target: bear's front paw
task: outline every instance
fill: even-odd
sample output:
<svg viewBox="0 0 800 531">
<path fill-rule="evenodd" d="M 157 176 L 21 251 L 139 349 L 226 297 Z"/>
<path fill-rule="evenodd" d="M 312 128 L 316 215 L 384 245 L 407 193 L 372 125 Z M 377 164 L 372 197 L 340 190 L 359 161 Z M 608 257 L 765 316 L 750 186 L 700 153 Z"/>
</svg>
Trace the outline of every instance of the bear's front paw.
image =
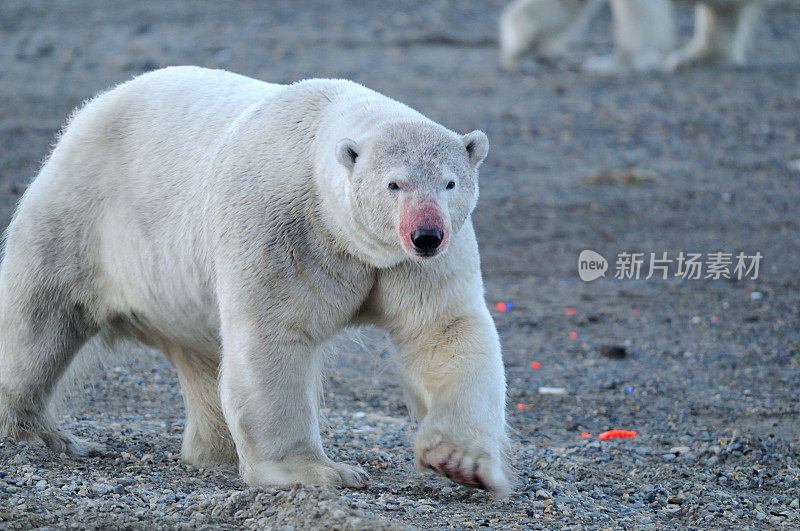
<svg viewBox="0 0 800 531">
<path fill-rule="evenodd" d="M 479 450 L 461 449 L 448 439 L 443 437 L 437 437 L 433 443 L 417 448 L 416 455 L 418 468 L 422 470 L 429 469 L 447 477 L 451 480 L 466 487 L 483 489 L 492 493 L 496 497 L 506 497 L 510 490 L 510 483 L 507 477 L 502 463 L 498 457 Z"/>
</svg>

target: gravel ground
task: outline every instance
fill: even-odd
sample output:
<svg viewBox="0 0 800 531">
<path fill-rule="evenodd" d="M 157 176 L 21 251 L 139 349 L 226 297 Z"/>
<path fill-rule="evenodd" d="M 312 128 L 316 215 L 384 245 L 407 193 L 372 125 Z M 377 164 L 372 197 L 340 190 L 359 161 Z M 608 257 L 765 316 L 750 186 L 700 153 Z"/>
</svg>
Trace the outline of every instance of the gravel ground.
<svg viewBox="0 0 800 531">
<path fill-rule="evenodd" d="M 334 344 L 325 396 L 324 442 L 332 458 L 362 465 L 374 480 L 367 491 L 321 489 L 267 490 L 247 488 L 232 470 L 200 470 L 179 460 L 183 407 L 175 373 L 161 356 L 134 346 L 93 356 L 104 360 L 65 402 L 63 425 L 109 448 L 102 457 L 77 459 L 51 454 L 39 445 L 0 440 L 0 527 L 226 528 L 585 527 L 663 528 L 800 526 L 800 335 L 798 202 L 800 198 L 800 5 L 773 10 L 759 29 L 747 68 L 704 67 L 676 74 L 607 79 L 586 76 L 575 68 L 585 56 L 610 49 L 607 13 L 566 60 L 557 66 L 524 62 L 520 73 L 509 75 L 497 69 L 495 28 L 501 1 L 431 1 L 410 7 L 386 0 L 366 3 L 318 2 L 312 9 L 296 2 L 55 2 L 7 0 L 0 3 L 0 224 L 6 226 L 16 202 L 70 110 L 84 98 L 146 70 L 179 63 L 218 67 L 280 83 L 311 77 L 349 77 L 407 103 L 448 127 L 465 132 L 480 126 L 493 144 L 482 172 L 482 196 L 475 216 L 489 303 L 513 302 L 513 311 L 494 311 L 503 344 L 508 376 L 512 461 L 520 477 L 513 495 L 503 502 L 413 471 L 412 431 L 382 333 L 370 329 Z M 588 284 L 577 279 L 577 255 L 587 248 L 611 258 L 620 252 L 761 252 L 764 257 L 757 280 L 614 280 L 611 275 Z M 637 430 L 637 438 L 600 441 L 597 434 L 612 428 Z M 600 354 L 603 344 L 624 347 L 626 356 L 613 359 Z M 565 395 L 539 394 L 542 386 L 565 388 Z M 682 8 L 679 26 L 689 32 L 689 12 Z"/>
</svg>

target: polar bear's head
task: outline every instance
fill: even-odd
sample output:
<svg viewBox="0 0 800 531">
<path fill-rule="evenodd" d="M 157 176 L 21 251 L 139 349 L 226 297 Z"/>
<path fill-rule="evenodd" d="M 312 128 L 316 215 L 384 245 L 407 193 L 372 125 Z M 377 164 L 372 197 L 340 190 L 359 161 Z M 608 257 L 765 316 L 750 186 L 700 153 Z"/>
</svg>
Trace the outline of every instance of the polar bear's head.
<svg viewBox="0 0 800 531">
<path fill-rule="evenodd" d="M 377 128 L 370 134 L 358 140 L 341 139 L 336 146 L 336 158 L 348 171 L 350 201 L 363 229 L 370 232 L 368 240 L 377 240 L 384 246 L 395 247 L 420 261 L 445 253 L 453 235 L 459 231 L 476 205 L 478 194 L 478 168 L 488 153 L 488 139 L 482 131 L 476 131 L 460 136 L 434 123 L 420 122 L 386 124 Z"/>
</svg>

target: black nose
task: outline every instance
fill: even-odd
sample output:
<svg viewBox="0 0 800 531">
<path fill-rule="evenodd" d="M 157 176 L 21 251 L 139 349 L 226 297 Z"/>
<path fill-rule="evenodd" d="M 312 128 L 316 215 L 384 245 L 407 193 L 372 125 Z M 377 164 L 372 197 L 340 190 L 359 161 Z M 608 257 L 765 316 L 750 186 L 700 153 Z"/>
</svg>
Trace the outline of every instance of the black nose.
<svg viewBox="0 0 800 531">
<path fill-rule="evenodd" d="M 430 252 L 438 248 L 442 241 L 443 234 L 442 231 L 435 229 L 421 229 L 412 233 L 411 240 L 416 248 L 426 253 Z"/>
</svg>

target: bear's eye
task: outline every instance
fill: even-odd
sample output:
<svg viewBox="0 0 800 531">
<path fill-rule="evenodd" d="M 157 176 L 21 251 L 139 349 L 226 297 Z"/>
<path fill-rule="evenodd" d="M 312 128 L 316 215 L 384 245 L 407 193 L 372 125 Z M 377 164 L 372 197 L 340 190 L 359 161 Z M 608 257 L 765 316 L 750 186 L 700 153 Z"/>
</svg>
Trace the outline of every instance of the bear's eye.
<svg viewBox="0 0 800 531">
<path fill-rule="evenodd" d="M 388 185 L 389 190 L 396 191 L 400 189 L 399 185 L 395 182 L 390 182 Z"/>
<path fill-rule="evenodd" d="M 449 181 L 447 185 L 446 184 L 446 189 L 450 190 L 451 189 L 455 188 L 456 183 L 453 181 Z"/>
</svg>

